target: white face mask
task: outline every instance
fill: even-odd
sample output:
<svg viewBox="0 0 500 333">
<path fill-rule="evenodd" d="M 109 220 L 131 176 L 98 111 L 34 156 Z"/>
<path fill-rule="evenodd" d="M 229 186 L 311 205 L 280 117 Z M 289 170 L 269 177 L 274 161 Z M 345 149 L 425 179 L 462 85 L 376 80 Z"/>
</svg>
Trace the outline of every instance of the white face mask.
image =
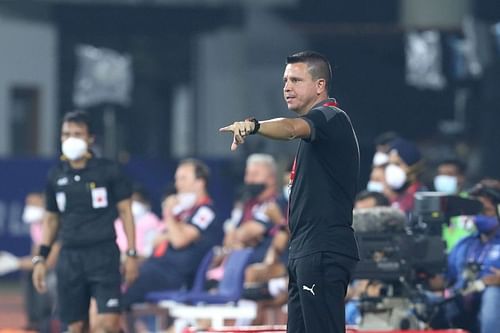
<svg viewBox="0 0 500 333">
<path fill-rule="evenodd" d="M 24 209 L 22 216 L 22 218 L 23 222 L 29 224 L 36 223 L 40 223 L 42 219 L 44 214 L 44 210 L 42 207 L 30 205 L 26 205 Z"/>
<path fill-rule="evenodd" d="M 196 193 L 192 192 L 188 192 L 184 193 L 179 193 L 176 195 L 178 202 L 178 203 L 173 209 L 173 214 L 176 215 L 182 212 L 183 211 L 193 207 L 196 202 L 197 198 L 197 197 Z"/>
<path fill-rule="evenodd" d="M 387 184 L 390 188 L 394 190 L 398 190 L 402 188 L 406 182 L 407 178 L 407 176 L 405 172 L 402 168 L 398 166 L 393 164 L 389 164 L 385 169 L 385 180 Z"/>
<path fill-rule="evenodd" d="M 136 201 L 132 201 L 131 207 L 132 211 L 133 216 L 134 214 L 134 219 L 136 223 L 142 217 L 149 211 L 148 206 L 140 202 Z"/>
<path fill-rule="evenodd" d="M 376 152 L 374 155 L 373 160 L 372 162 L 373 166 L 380 166 L 385 164 L 389 162 L 389 155 L 385 153 L 380 152 Z"/>
<path fill-rule="evenodd" d="M 383 192 L 384 188 L 384 184 L 382 182 L 374 181 L 369 181 L 367 184 L 367 191 L 372 192 L 379 192 L 379 193 Z"/>
<path fill-rule="evenodd" d="M 87 151 L 88 147 L 87 143 L 85 140 L 78 138 L 71 137 L 62 142 L 62 151 L 65 156 L 70 160 L 77 160 L 83 157 Z"/>
<path fill-rule="evenodd" d="M 457 179 L 455 176 L 443 175 L 437 175 L 434 179 L 434 186 L 435 190 L 439 192 L 443 192 L 448 194 L 452 194 L 456 193 L 458 185 L 457 183 Z"/>
</svg>

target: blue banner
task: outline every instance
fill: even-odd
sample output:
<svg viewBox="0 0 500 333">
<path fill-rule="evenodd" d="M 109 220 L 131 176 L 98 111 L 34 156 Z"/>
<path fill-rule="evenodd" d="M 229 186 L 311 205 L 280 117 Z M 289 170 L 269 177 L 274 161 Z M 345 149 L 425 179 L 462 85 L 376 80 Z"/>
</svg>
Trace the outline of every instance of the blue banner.
<svg viewBox="0 0 500 333">
<path fill-rule="evenodd" d="M 0 159 L 0 251 L 7 251 L 19 256 L 29 255 L 31 247 L 31 242 L 28 225 L 22 222 L 22 213 L 24 206 L 24 201 L 27 194 L 36 191 L 41 193 L 44 189 L 48 171 L 57 161 L 53 159 L 17 159 Z M 173 186 L 174 173 L 178 161 L 168 161 L 137 159 L 131 159 L 124 167 L 125 172 L 129 175 L 132 180 L 141 184 L 148 190 L 153 202 L 153 209 L 160 217 L 160 198 L 169 186 Z M 211 170 L 211 176 L 209 190 L 214 198 L 217 212 L 222 219 L 227 218 L 231 209 L 235 180 L 239 175 L 234 175 L 232 164 L 225 160 L 205 160 Z"/>
</svg>

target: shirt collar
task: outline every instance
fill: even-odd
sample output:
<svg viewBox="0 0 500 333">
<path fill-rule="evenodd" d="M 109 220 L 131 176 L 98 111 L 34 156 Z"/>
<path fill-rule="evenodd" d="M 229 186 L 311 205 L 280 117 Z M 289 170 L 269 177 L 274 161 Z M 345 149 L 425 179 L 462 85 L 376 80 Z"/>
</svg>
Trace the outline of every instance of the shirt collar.
<svg viewBox="0 0 500 333">
<path fill-rule="evenodd" d="M 68 159 L 63 155 L 60 156 L 60 160 L 64 171 L 67 172 L 73 171 L 73 172 L 87 169 L 96 165 L 96 159 L 95 154 L 91 151 L 90 151 L 85 154 L 88 154 L 87 161 L 85 167 L 81 169 L 73 169 L 70 164 Z"/>
<path fill-rule="evenodd" d="M 314 104 L 313 109 L 321 106 L 332 107 L 338 107 L 338 103 L 335 98 L 328 98 L 326 99 L 321 101 L 315 105 Z"/>
</svg>

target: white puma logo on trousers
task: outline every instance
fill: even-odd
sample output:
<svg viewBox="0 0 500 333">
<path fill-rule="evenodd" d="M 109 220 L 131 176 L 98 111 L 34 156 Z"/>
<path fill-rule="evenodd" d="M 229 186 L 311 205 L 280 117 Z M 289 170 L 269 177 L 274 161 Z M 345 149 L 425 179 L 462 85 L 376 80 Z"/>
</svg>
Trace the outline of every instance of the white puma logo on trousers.
<svg viewBox="0 0 500 333">
<path fill-rule="evenodd" d="M 313 290 L 315 286 L 315 284 L 313 284 L 311 288 L 310 288 L 305 285 L 303 285 L 303 290 L 305 290 L 311 292 L 311 294 L 315 296 L 314 290 Z"/>
</svg>

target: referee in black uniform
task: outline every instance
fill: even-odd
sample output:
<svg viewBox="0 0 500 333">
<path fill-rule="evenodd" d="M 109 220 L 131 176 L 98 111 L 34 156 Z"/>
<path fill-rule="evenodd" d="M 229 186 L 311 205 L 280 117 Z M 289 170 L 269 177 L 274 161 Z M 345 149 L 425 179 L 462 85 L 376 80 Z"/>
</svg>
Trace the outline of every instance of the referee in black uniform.
<svg viewBox="0 0 500 333">
<path fill-rule="evenodd" d="M 359 168 L 359 150 L 357 140 L 349 118 L 345 112 L 338 108 L 335 100 L 328 97 L 328 88 L 331 77 L 329 61 L 321 54 L 307 51 L 288 56 L 284 75 L 284 97 L 289 109 L 300 116 L 294 119 L 280 118 L 260 122 L 253 118 L 234 123 L 219 130 L 233 133 L 232 151 L 245 141 L 246 136 L 257 133 L 269 138 L 285 140 L 301 138 L 292 171 L 290 184 L 291 188 L 289 214 L 289 226 L 291 231 L 289 265 L 288 332 L 328 333 L 345 332 L 344 296 L 353 270 L 359 258 L 352 225 L 352 210 L 357 187 Z"/>
<path fill-rule="evenodd" d="M 123 223 L 128 242 L 128 248 L 125 266 L 125 282 L 130 283 L 137 275 L 137 269 L 133 215 L 131 211 L 131 185 L 115 162 L 95 157 L 89 149 L 94 139 L 88 115 L 84 112 L 74 111 L 66 114 L 62 122 L 61 139 L 63 154 L 59 163 L 49 173 L 46 189 L 46 214 L 42 224 L 43 236 L 39 254 L 33 258 L 34 267 L 33 282 L 39 292 L 46 292 L 45 279 L 46 268 L 45 262 L 57 233 L 62 245 L 56 268 L 58 287 L 58 295 L 61 321 L 68 326 L 70 332 L 84 332 L 88 319 L 90 297 L 95 297 L 98 306 L 97 328 L 99 332 L 120 332 L 121 292 L 120 255 L 116 242 L 114 223 L 118 213 Z"/>
</svg>

